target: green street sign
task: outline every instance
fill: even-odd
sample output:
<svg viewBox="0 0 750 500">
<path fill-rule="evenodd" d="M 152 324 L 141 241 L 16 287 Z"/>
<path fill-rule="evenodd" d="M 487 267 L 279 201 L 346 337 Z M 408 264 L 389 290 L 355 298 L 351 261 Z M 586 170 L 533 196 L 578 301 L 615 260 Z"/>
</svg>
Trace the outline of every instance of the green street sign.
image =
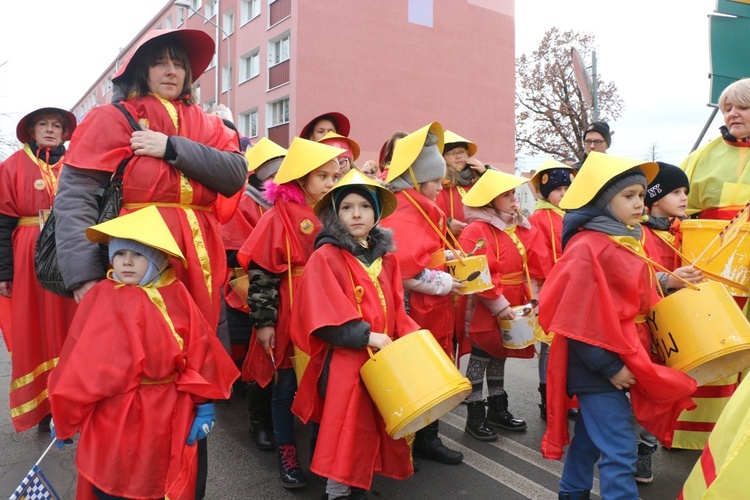
<svg viewBox="0 0 750 500">
<path fill-rule="evenodd" d="M 711 77 L 710 104 L 717 105 L 720 94 L 731 83 L 745 77 L 750 77 L 750 45 L 747 41 L 750 30 L 750 3 L 744 2 L 735 2 L 728 0 L 719 0 L 719 4 L 737 4 L 743 8 L 748 17 L 709 16 L 710 26 L 710 57 Z"/>
<path fill-rule="evenodd" d="M 750 0 L 717 0 L 716 12 L 737 16 L 742 17 L 750 17 Z"/>
</svg>

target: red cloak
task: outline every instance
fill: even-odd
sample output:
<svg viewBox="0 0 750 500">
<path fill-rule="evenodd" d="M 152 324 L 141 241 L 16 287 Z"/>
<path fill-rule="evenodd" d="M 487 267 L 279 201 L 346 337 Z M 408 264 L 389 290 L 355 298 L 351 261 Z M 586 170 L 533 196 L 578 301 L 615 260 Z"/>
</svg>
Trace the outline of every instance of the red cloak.
<svg viewBox="0 0 750 500">
<path fill-rule="evenodd" d="M 444 186 L 442 191 L 437 195 L 436 203 L 441 210 L 445 213 L 448 218 L 455 219 L 461 222 L 467 222 L 464 213 L 464 206 L 462 200 L 463 195 L 461 192 L 462 189 L 464 194 L 469 191 L 472 186 L 460 187 L 448 185 L 450 186 Z"/>
<path fill-rule="evenodd" d="M 382 292 L 381 296 L 361 263 L 350 253 L 332 245 L 324 245 L 313 253 L 301 279 L 295 298 L 291 324 L 293 342 L 311 357 L 293 404 L 293 410 L 305 424 L 309 419 L 321 424 L 311 470 L 315 473 L 355 487 L 370 489 L 373 472 L 396 479 L 405 479 L 413 473 L 409 447 L 405 439 L 394 440 L 385 432 L 385 422 L 370 397 L 359 375 L 359 370 L 369 357 L 366 349 L 355 349 L 331 346 L 311 333 L 324 326 L 337 326 L 352 320 L 363 320 L 370 323 L 372 332 L 385 333 L 395 339 L 420 328 L 405 312 L 400 271 L 395 256 L 387 254 L 382 257 L 382 268 L 377 278 Z M 325 400 L 318 392 L 318 380 L 329 349 L 333 349 Z M 355 287 L 361 287 L 361 302 L 358 309 L 355 295 Z"/>
<path fill-rule="evenodd" d="M 515 243 L 507 233 L 485 222 L 476 221 L 468 224 L 464 230 L 459 240 L 464 249 L 473 249 L 480 238 L 486 241 L 485 247 L 476 252 L 476 255 L 486 255 L 494 288 L 476 294 L 487 299 L 496 299 L 502 295 L 514 306 L 525 304 L 532 298 L 524 267 L 524 259 Z M 533 358 L 536 348 L 532 345 L 522 349 L 505 349 L 502 344 L 502 336 L 497 318 L 481 301 L 477 300 L 469 330 L 469 335 L 460 335 L 460 355 L 470 353 L 472 342 L 493 356 L 499 358 L 513 357 L 518 358 Z M 548 273 L 550 268 L 547 250 L 538 231 L 534 228 L 515 226 L 515 233 L 526 251 L 526 263 L 530 276 L 542 280 Z"/>
<path fill-rule="evenodd" d="M 127 165 L 123 181 L 123 207 L 121 215 L 134 211 L 145 205 L 156 205 L 188 262 L 187 268 L 178 259 L 171 259 L 178 278 L 183 282 L 214 329 L 218 323 L 221 293 L 226 278 L 226 256 L 218 228 L 216 213 L 233 213 L 236 203 L 222 202 L 220 210 L 214 208 L 220 196 L 202 184 L 181 174 L 177 169 L 162 159 L 148 156 L 134 156 Z M 90 111 L 76 130 L 65 163 L 78 168 L 114 172 L 121 161 L 133 154 L 130 143 L 132 130 L 124 115 L 113 106 L 98 106 Z M 171 136 L 180 136 L 223 151 L 239 152 L 236 134 L 225 126 L 218 117 L 206 114 L 199 106 L 172 101 L 177 111 L 179 130 L 174 124 L 164 105 L 153 95 L 125 101 L 121 103 L 144 128 Z"/>
<path fill-rule="evenodd" d="M 545 331 L 554 333 L 547 372 L 548 417 L 547 428 L 541 447 L 544 458 L 559 459 L 562 455 L 562 449 L 569 441 L 568 433 L 566 384 L 567 378 L 568 338 L 594 345 L 617 353 L 635 375 L 637 382 L 630 389 L 630 399 L 637 421 L 667 447 L 671 445 L 676 420 L 681 411 L 696 407 L 690 397 L 696 388 L 695 380 L 680 372 L 653 362 L 649 354 L 650 332 L 645 322 L 636 324 L 636 317 L 646 315 L 659 298 L 656 292 L 653 275 L 646 263 L 603 233 L 584 230 L 571 239 L 561 259 L 557 262 L 545 283 L 540 296 L 540 322 Z"/>
<path fill-rule="evenodd" d="M 559 259 L 562 253 L 562 225 L 563 217 L 556 211 L 552 209 L 542 208 L 537 208 L 528 218 L 529 223 L 539 231 L 541 238 L 548 250 L 548 255 L 550 260 L 549 269 Z"/>
<path fill-rule="evenodd" d="M 396 193 L 398 204 L 396 211 L 379 223 L 383 227 L 393 229 L 397 251 L 395 252 L 403 278 L 415 278 L 424 268 L 442 271 L 446 271 L 444 253 L 445 245 L 440 237 L 417 208 L 403 193 L 408 193 L 424 211 L 429 219 L 444 235 L 446 231 L 446 218 L 442 210 L 431 200 L 415 190 L 411 189 Z M 428 295 L 411 290 L 409 294 L 409 314 L 413 320 L 423 328 L 430 331 L 452 360 L 455 356 L 453 345 L 453 337 L 455 312 L 452 295 Z"/>
<path fill-rule="evenodd" d="M 47 392 L 47 381 L 50 371 L 56 364 L 76 308 L 75 301 L 54 294 L 43 289 L 36 278 L 34 258 L 37 239 L 40 233 L 39 220 L 40 210 L 49 210 L 59 174 L 63 164 L 62 159 L 51 167 L 39 159 L 39 164 L 27 144 L 23 149 L 16 152 L 0 165 L 0 213 L 20 220 L 12 236 L 13 267 L 12 298 L 0 298 L 2 303 L 0 323 L 12 361 L 11 385 L 9 394 L 11 415 L 15 429 L 19 432 L 35 426 L 50 410 Z"/>
<path fill-rule="evenodd" d="M 80 429 L 76 465 L 81 476 L 107 493 L 124 497 L 186 499 L 194 497 L 197 462 L 196 445 L 188 446 L 186 440 L 194 415 L 194 406 L 210 399 L 225 399 L 229 397 L 232 383 L 240 374 L 182 283 L 175 279 L 173 271 L 167 270 L 153 287 L 126 286 L 109 279 L 99 282 L 82 300 L 60 357 L 60 362 L 50 377 L 49 391 L 57 438 L 70 438 Z"/>
<path fill-rule="evenodd" d="M 250 350 L 246 356 L 242 371 L 243 380 L 256 381 L 264 387 L 271 382 L 276 368 L 292 368 L 290 357 L 294 354 L 289 330 L 293 293 L 297 288 L 302 271 L 314 249 L 314 241 L 322 226 L 309 205 L 281 199 L 262 216 L 257 226 L 237 254 L 238 262 L 247 270 L 250 263 L 254 262 L 267 271 L 281 275 L 277 322 L 275 326 L 275 344 L 274 355 L 276 367 L 257 340 L 257 334 L 254 328 L 250 343 Z M 290 273 L 292 277 L 291 286 L 289 279 Z"/>
</svg>

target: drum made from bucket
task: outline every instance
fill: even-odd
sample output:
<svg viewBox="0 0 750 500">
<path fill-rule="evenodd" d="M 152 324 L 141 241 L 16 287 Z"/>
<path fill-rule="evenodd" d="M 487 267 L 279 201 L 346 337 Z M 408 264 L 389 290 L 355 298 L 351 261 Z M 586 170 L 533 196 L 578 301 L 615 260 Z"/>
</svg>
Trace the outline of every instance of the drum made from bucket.
<svg viewBox="0 0 750 500">
<path fill-rule="evenodd" d="M 532 311 L 523 316 L 526 306 L 516 306 L 512 308 L 516 314 L 516 319 L 510 320 L 498 319 L 502 337 L 502 344 L 505 349 L 523 349 L 537 342 L 535 330 L 540 327 L 535 313 Z"/>
<path fill-rule="evenodd" d="M 658 354 L 665 365 L 688 374 L 697 381 L 699 386 L 733 375 L 750 367 L 750 324 L 724 286 L 714 282 L 702 282 L 697 290 L 689 287 L 676 292 L 659 301 L 649 312 L 647 319 Z"/>
<path fill-rule="evenodd" d="M 457 259 L 446 261 L 446 267 L 448 272 L 456 279 L 460 281 L 465 286 L 459 293 L 463 295 L 467 295 L 491 289 L 494 286 L 492 282 L 486 255 L 478 255 L 476 256 L 462 257 L 463 265 Z"/>
<path fill-rule="evenodd" d="M 743 223 L 739 235 L 707 265 L 706 261 L 720 246 L 720 240 L 715 238 L 730 222 L 726 220 L 700 219 L 688 219 L 681 222 L 680 229 L 682 236 L 682 253 L 690 262 L 684 261 L 683 265 L 697 264 L 697 266 L 746 287 L 750 286 L 750 223 Z M 729 286 L 728 292 L 735 297 L 748 297 L 748 291 Z M 704 255 L 699 262 L 693 262 L 702 254 Z"/>
<path fill-rule="evenodd" d="M 419 330 L 398 339 L 373 355 L 360 369 L 360 375 L 369 393 L 385 422 L 387 433 L 395 440 L 411 434 L 437 420 L 457 406 L 470 394 L 472 389 L 469 380 L 463 377 L 430 332 L 426 330 Z"/>
</svg>

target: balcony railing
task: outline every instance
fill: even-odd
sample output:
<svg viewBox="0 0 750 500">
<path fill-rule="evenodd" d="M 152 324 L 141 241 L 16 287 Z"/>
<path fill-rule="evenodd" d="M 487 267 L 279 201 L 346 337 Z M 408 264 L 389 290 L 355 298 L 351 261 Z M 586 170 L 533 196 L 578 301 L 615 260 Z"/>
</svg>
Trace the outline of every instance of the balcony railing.
<svg viewBox="0 0 750 500">
<path fill-rule="evenodd" d="M 290 61 L 289 59 L 269 68 L 268 73 L 268 86 L 269 90 L 289 82 L 290 80 Z"/>
<path fill-rule="evenodd" d="M 272 141 L 281 146 L 285 148 L 289 148 L 289 123 L 285 123 L 280 125 L 269 127 L 268 132 L 268 138 Z"/>
<path fill-rule="evenodd" d="M 286 18 L 291 16 L 291 0 L 277 0 L 270 5 L 269 26 L 273 26 Z"/>
</svg>

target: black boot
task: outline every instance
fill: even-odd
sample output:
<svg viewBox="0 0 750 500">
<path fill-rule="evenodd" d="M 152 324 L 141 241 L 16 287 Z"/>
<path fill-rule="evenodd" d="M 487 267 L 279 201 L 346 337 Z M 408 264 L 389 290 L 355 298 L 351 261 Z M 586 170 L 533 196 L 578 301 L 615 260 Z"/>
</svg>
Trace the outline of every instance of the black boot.
<svg viewBox="0 0 750 500">
<path fill-rule="evenodd" d="M 564 493 L 559 493 L 558 498 L 561 500 L 590 500 L 590 491 L 586 490 L 584 491 L 582 490 L 580 491 Z"/>
<path fill-rule="evenodd" d="M 485 406 L 484 401 L 468 402 L 467 405 L 467 417 L 465 431 L 480 441 L 496 441 L 498 437 L 497 433 L 492 429 L 487 426 L 486 419 Z"/>
<path fill-rule="evenodd" d="M 276 446 L 273 436 L 272 421 L 270 407 L 270 400 L 271 386 L 264 388 L 257 383 L 253 382 L 247 384 L 246 395 L 247 393 L 247 405 L 250 418 L 250 436 L 253 443 L 261 450 L 273 450 Z"/>
<path fill-rule="evenodd" d="M 464 458 L 463 454 L 457 451 L 451 450 L 443 444 L 438 435 L 439 421 L 435 421 L 424 428 L 416 432 L 413 450 L 414 457 L 432 460 L 445 464 L 459 464 Z"/>
<path fill-rule="evenodd" d="M 538 390 L 540 394 L 541 399 L 541 403 L 539 404 L 540 412 L 540 419 L 547 421 L 547 405 L 546 401 L 547 397 L 546 390 L 546 384 L 540 384 Z"/>
<path fill-rule="evenodd" d="M 283 487 L 288 489 L 303 488 L 307 485 L 305 476 L 298 459 L 296 444 L 278 445 L 277 454 L 278 464 L 281 481 Z"/>
<path fill-rule="evenodd" d="M 487 423 L 512 431 L 524 431 L 527 427 L 526 422 L 520 419 L 516 419 L 508 410 L 508 398 L 507 393 L 503 392 L 502 394 L 494 396 L 488 396 L 487 401 L 488 406 L 487 419 Z"/>
</svg>

